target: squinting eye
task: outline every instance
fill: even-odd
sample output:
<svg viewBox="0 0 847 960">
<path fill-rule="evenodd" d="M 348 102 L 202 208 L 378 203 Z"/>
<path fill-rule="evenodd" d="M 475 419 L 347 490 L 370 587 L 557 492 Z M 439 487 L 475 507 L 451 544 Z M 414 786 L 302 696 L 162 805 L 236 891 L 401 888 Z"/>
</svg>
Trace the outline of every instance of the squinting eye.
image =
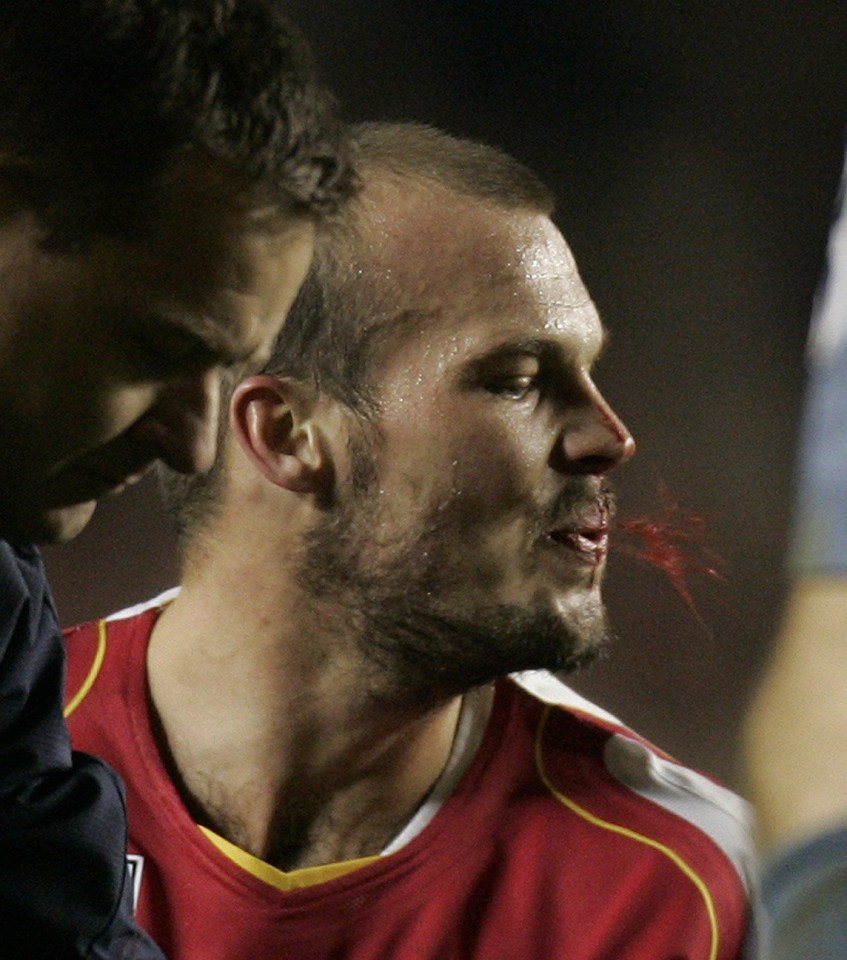
<svg viewBox="0 0 847 960">
<path fill-rule="evenodd" d="M 485 386 L 489 393 L 509 399 L 520 400 L 524 399 L 538 388 L 538 382 L 536 376 L 526 375 L 504 378 L 490 382 Z"/>
</svg>

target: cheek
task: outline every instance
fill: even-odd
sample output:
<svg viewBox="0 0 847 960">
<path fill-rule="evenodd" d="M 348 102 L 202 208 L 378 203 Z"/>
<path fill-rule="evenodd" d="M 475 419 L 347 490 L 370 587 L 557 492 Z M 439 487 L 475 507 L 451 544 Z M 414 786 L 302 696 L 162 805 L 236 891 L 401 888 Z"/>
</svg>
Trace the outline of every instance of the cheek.
<svg viewBox="0 0 847 960">
<path fill-rule="evenodd" d="M 455 491 L 473 507 L 498 504 L 505 508 L 525 502 L 527 489 L 527 465 L 518 451 L 503 444 L 498 436 L 490 434 L 476 434 L 468 439 L 453 461 L 453 475 Z"/>
<path fill-rule="evenodd" d="M 380 486 L 391 500 L 396 493 L 412 514 L 447 517 L 467 535 L 488 530 L 492 525 L 508 523 L 510 519 L 522 520 L 544 503 L 550 438 L 544 430 L 527 423 L 527 418 L 494 416 L 488 404 L 478 409 L 469 404 L 460 412 L 455 406 L 430 405 L 426 408 L 407 403 L 401 416 L 382 423 L 386 456 L 380 468 Z"/>
<path fill-rule="evenodd" d="M 544 439 L 534 437 L 527 429 L 515 430 L 510 424 L 487 423 L 472 430 L 465 430 L 450 447 L 449 493 L 454 509 L 468 528 L 486 532 L 491 525 L 506 531 L 512 521 L 516 530 L 525 528 L 524 520 L 528 513 L 535 513 L 544 498 L 545 466 L 547 459 L 547 445 Z"/>
<path fill-rule="evenodd" d="M 66 410 L 69 418 L 73 419 L 79 426 L 80 431 L 88 434 L 93 442 L 105 442 L 121 434 L 156 405 L 159 393 L 158 387 L 151 384 L 127 384 L 96 376 L 99 371 L 89 371 L 89 376 L 81 378 L 69 386 L 65 393 Z"/>
<path fill-rule="evenodd" d="M 113 436 L 121 433 L 155 407 L 160 395 L 161 389 L 157 386 L 146 384 L 131 385 L 107 386 L 102 396 L 104 415 L 102 421 L 103 428 Z"/>
</svg>

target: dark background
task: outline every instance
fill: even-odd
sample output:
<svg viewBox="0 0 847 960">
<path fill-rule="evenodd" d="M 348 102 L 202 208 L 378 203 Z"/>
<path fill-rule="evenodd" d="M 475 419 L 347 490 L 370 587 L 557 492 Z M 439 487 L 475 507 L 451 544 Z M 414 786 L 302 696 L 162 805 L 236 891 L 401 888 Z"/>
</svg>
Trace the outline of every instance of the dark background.
<svg viewBox="0 0 847 960">
<path fill-rule="evenodd" d="M 575 684 L 676 755 L 742 786 L 736 758 L 738 722 L 778 621 L 784 585 L 781 569 L 789 521 L 793 451 L 803 377 L 803 343 L 841 165 L 847 113 L 847 4 L 842 0 L 700 0 L 613 0 L 575 3 L 564 0 L 297 0 L 288 6 L 317 48 L 327 76 L 353 119 L 415 119 L 500 145 L 536 169 L 555 188 L 560 201 L 558 219 L 614 340 L 597 373 L 601 386 L 639 440 L 639 456 L 617 476 L 624 516 L 658 510 L 660 485 L 707 518 L 710 544 L 723 558 L 726 583 L 698 580 L 694 590 L 703 625 L 691 614 L 662 574 L 620 553 L 610 564 L 608 596 L 618 637 L 610 656 Z M 102 506 L 89 530 L 73 545 L 46 552 L 65 623 L 104 614 L 175 582 L 171 539 L 147 482 Z"/>
</svg>

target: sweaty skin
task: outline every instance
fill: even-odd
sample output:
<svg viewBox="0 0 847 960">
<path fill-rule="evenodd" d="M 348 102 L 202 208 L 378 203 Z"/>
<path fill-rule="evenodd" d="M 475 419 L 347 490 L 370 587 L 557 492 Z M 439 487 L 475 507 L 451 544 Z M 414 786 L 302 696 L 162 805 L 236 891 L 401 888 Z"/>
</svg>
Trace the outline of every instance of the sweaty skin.
<svg viewBox="0 0 847 960">
<path fill-rule="evenodd" d="M 600 588 L 612 502 L 605 473 L 632 455 L 635 442 L 594 385 L 591 372 L 605 336 L 562 237 L 548 219 L 527 211 L 495 208 L 405 182 L 401 188 L 370 186 L 363 281 L 382 287 L 375 415 L 368 428 L 343 405 L 305 383 L 263 375 L 240 383 L 233 400 L 221 503 L 188 554 L 182 593 L 161 613 L 148 650 L 150 692 L 168 752 L 194 817 L 244 849 L 286 870 L 378 853 L 416 808 L 445 766 L 463 691 L 504 673 L 591 654 L 606 632 Z"/>
</svg>

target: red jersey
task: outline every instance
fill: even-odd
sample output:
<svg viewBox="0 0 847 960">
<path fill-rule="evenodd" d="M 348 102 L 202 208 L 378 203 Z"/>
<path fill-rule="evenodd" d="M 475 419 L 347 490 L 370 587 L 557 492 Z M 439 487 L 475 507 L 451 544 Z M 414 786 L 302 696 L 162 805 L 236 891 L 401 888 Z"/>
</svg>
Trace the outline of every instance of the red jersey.
<svg viewBox="0 0 847 960">
<path fill-rule="evenodd" d="M 422 831 L 395 852 L 338 866 L 283 873 L 196 826 L 167 774 L 152 731 L 147 692 L 145 654 L 158 608 L 134 616 L 84 625 L 69 631 L 69 725 L 75 747 L 101 755 L 126 781 L 130 832 L 129 855 L 137 893 L 137 918 L 172 960 L 591 960 L 730 960 L 741 957 L 749 906 L 742 877 L 749 848 L 745 805 L 733 793 L 671 760 L 548 674 L 524 674 L 497 682 L 492 711 L 477 753 L 455 788 Z"/>
</svg>

